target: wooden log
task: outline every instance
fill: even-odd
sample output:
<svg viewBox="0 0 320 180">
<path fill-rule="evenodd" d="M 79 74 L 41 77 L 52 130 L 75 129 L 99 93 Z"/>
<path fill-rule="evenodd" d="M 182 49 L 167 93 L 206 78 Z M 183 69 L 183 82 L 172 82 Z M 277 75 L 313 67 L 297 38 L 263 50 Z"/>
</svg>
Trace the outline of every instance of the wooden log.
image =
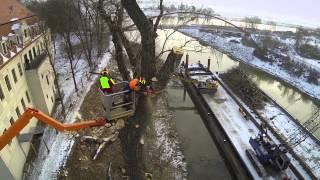
<svg viewBox="0 0 320 180">
<path fill-rule="evenodd" d="M 161 68 L 158 74 L 157 75 L 158 80 L 162 81 L 162 82 L 166 83 L 170 77 L 170 76 L 175 70 L 179 65 L 182 58 L 184 52 L 183 51 L 181 48 L 173 48 L 169 54 L 164 64 Z"/>
<path fill-rule="evenodd" d="M 98 141 L 102 141 L 102 143 L 101 143 L 96 151 L 95 155 L 93 156 L 93 160 L 96 160 L 97 159 L 99 154 L 102 152 L 105 147 L 109 142 L 113 142 L 117 139 L 119 132 L 117 131 L 116 133 L 106 138 L 98 139 Z"/>
<path fill-rule="evenodd" d="M 110 180 L 112 180 L 112 170 L 111 172 L 112 168 L 112 163 L 110 162 L 108 169 L 107 179 Z"/>
<path fill-rule="evenodd" d="M 93 158 L 93 160 L 96 160 L 101 151 L 103 150 L 107 143 L 108 142 L 104 142 L 100 144 Z"/>
</svg>

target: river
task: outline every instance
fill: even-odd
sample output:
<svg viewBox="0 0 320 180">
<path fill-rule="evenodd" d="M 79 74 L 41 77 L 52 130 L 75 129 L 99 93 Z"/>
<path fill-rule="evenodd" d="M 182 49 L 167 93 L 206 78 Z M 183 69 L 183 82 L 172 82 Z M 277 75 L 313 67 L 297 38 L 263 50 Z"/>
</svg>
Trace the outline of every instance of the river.
<svg viewBox="0 0 320 180">
<path fill-rule="evenodd" d="M 184 95 L 182 87 L 174 88 L 170 85 L 168 89 L 168 94 L 169 104 L 170 108 L 174 110 L 174 118 L 176 126 L 177 133 L 179 134 L 179 139 L 181 139 L 181 145 L 183 153 L 186 158 L 188 175 L 188 179 L 199 179 L 203 180 L 210 179 L 231 179 L 231 176 L 215 144 L 205 126 L 192 101 L 186 92 L 185 97 Z"/>
<path fill-rule="evenodd" d="M 177 46 L 181 46 L 188 42 L 184 48 L 186 51 L 185 55 L 189 53 L 189 58 L 190 62 L 195 62 L 200 61 L 205 64 L 207 64 L 207 59 L 210 58 L 211 62 L 210 70 L 218 72 L 223 72 L 227 71 L 232 68 L 237 67 L 242 68 L 257 86 L 263 91 L 275 100 L 279 104 L 289 112 L 293 117 L 297 119 L 302 123 L 309 119 L 310 117 L 317 108 L 319 108 L 320 104 L 309 97 L 301 93 L 294 88 L 287 84 L 278 80 L 275 78 L 265 73 L 246 66 L 241 63 L 239 66 L 239 62 L 232 59 L 226 55 L 210 47 L 204 46 L 197 41 L 189 37 L 182 34 L 183 33 L 176 32 L 167 39 L 167 43 L 164 49 L 168 49 Z M 174 30 L 163 30 L 158 32 L 159 38 L 157 38 L 157 44 L 162 44 L 166 41 L 166 37 L 171 34 Z M 320 130 L 313 133 L 317 138 L 320 138 Z M 160 52 L 163 47 L 158 47 L 157 51 Z M 183 56 L 183 61 L 185 58 Z"/>
</svg>

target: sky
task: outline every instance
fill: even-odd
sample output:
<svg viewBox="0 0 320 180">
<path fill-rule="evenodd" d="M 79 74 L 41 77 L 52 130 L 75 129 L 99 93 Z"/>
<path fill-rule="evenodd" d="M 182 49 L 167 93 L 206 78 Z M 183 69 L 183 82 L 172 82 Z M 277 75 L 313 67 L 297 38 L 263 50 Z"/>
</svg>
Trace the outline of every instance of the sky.
<svg viewBox="0 0 320 180">
<path fill-rule="evenodd" d="M 222 15 L 233 17 L 258 16 L 262 18 L 262 19 L 271 20 L 293 24 L 304 25 L 314 27 L 320 27 L 320 0 L 164 0 L 167 2 L 171 2 L 175 4 L 180 4 L 182 1 L 184 4 L 188 4 L 197 6 L 210 7 Z"/>
</svg>

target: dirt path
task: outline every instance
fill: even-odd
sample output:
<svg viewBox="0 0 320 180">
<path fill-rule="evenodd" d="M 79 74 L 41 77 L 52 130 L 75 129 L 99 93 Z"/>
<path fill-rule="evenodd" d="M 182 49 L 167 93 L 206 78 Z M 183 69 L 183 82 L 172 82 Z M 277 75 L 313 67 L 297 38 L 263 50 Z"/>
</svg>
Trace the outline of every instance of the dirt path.
<svg viewBox="0 0 320 180">
<path fill-rule="evenodd" d="M 58 179 L 106 179 L 108 174 L 108 168 L 111 162 L 112 164 L 112 174 L 115 179 L 119 179 L 123 177 L 119 167 L 124 167 L 125 163 L 123 158 L 123 154 L 121 146 L 119 139 L 112 143 L 108 144 L 104 150 L 95 161 L 91 159 L 99 145 L 98 143 L 81 142 L 77 137 L 71 153 L 67 161 L 66 168 L 62 170 Z M 81 108 L 79 113 L 82 115 L 82 119 L 92 119 L 102 117 L 102 113 L 103 111 L 102 106 L 98 106 L 101 104 L 101 99 L 99 91 L 96 85 L 94 85 L 87 95 Z M 97 137 L 107 137 L 116 131 L 114 128 L 98 127 L 100 128 L 94 128 L 82 130 L 78 132 L 80 136 L 87 135 Z"/>
</svg>

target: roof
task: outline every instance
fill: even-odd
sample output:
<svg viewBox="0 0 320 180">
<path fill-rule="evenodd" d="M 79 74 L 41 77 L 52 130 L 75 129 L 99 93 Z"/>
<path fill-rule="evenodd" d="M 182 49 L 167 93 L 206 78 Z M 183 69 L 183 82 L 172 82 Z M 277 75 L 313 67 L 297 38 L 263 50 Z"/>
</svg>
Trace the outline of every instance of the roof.
<svg viewBox="0 0 320 180">
<path fill-rule="evenodd" d="M 34 13 L 32 12 L 19 2 L 15 0 L 1 0 L 0 13 L 0 24 L 7 23 L 5 22 L 9 22 L 12 20 L 22 19 L 23 18 L 34 15 Z"/>
<path fill-rule="evenodd" d="M 12 32 L 11 28 L 12 24 L 16 23 L 18 20 L 27 18 L 27 23 L 30 24 L 34 23 L 36 21 L 35 17 L 32 16 L 36 15 L 31 11 L 28 9 L 22 4 L 16 0 L 1 0 L 0 5 L 1 3 L 0 10 L 0 36 L 6 36 L 11 32 Z"/>
</svg>

